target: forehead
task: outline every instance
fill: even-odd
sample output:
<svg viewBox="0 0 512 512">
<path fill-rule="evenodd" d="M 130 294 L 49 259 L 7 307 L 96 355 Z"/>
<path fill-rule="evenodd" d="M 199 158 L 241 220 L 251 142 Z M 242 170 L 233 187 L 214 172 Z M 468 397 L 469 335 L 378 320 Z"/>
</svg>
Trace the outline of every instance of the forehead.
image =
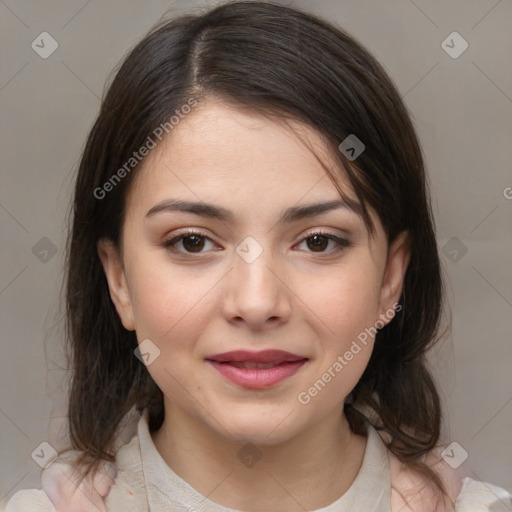
<svg viewBox="0 0 512 512">
<path fill-rule="evenodd" d="M 323 166 L 329 166 L 345 196 L 356 198 L 345 173 L 330 152 L 321 134 L 306 124 L 282 118 L 272 118 L 244 110 L 218 100 L 208 100 L 201 103 L 188 114 L 184 115 L 157 147 L 146 157 L 132 187 L 131 195 L 136 205 L 150 199 L 155 202 L 172 193 L 173 198 L 178 195 L 191 200 L 211 200 L 219 203 L 222 198 L 230 203 L 249 208 L 266 205 L 270 202 L 284 203 L 309 202 L 337 199 L 340 195 Z"/>
</svg>

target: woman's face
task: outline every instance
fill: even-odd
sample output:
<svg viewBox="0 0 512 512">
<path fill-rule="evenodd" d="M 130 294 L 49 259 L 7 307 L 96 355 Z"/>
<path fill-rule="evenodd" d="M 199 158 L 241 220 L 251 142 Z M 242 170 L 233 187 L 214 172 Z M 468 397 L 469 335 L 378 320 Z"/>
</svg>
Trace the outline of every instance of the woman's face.
<svg viewBox="0 0 512 512">
<path fill-rule="evenodd" d="M 311 427 L 339 407 L 361 377 L 371 354 L 376 329 L 391 320 L 400 292 L 408 259 L 406 237 L 400 236 L 388 247 L 384 230 L 375 214 L 376 236 L 370 238 L 360 213 L 342 202 L 339 194 L 317 159 L 289 129 L 266 118 L 243 112 L 218 101 L 208 100 L 184 117 L 160 146 L 153 150 L 146 158 L 127 199 L 121 262 L 114 248 L 102 241 L 98 248 L 108 279 L 112 298 L 126 329 L 135 330 L 151 375 L 165 395 L 166 406 L 225 437 L 262 444 L 282 442 Z M 292 126 L 327 159 L 321 137 L 310 128 L 295 121 Z M 344 174 L 338 180 L 347 197 L 357 198 Z M 306 207 L 336 203 L 338 207 Z"/>
</svg>

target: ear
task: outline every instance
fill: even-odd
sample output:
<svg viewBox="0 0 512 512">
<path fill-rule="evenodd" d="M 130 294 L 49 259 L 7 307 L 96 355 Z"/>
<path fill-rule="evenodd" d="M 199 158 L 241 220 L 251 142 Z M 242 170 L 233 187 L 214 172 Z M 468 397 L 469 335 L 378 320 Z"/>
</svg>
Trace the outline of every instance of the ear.
<svg viewBox="0 0 512 512">
<path fill-rule="evenodd" d="M 381 286 L 380 294 L 379 311 L 381 315 L 387 311 L 395 309 L 394 305 L 399 302 L 402 291 L 404 279 L 410 259 L 410 238 L 407 231 L 403 231 L 395 237 L 393 241 L 389 244 L 387 262 Z M 387 321 L 392 320 L 391 316 Z"/>
<path fill-rule="evenodd" d="M 126 329 L 131 331 L 135 330 L 135 325 L 131 299 L 122 260 L 118 253 L 118 251 L 111 241 L 106 239 L 100 239 L 97 245 L 98 254 L 102 264 L 108 283 L 110 295 L 123 325 Z"/>
</svg>

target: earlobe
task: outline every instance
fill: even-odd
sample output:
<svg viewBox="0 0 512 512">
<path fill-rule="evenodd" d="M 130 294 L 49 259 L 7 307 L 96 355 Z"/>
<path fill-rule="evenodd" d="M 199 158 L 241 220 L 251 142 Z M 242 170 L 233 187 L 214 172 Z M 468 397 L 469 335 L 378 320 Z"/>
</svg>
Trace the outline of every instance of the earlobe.
<svg viewBox="0 0 512 512">
<path fill-rule="evenodd" d="M 135 326 L 131 300 L 124 269 L 123 263 L 117 249 L 111 241 L 106 239 L 102 239 L 98 241 L 97 248 L 98 253 L 108 284 L 110 295 L 113 302 L 124 327 L 128 330 L 134 330 Z"/>
<path fill-rule="evenodd" d="M 380 314 L 395 308 L 394 305 L 398 303 L 401 295 L 405 276 L 410 259 L 410 238 L 408 232 L 404 231 L 397 235 L 389 245 L 387 263 L 381 286 L 380 295 Z"/>
</svg>

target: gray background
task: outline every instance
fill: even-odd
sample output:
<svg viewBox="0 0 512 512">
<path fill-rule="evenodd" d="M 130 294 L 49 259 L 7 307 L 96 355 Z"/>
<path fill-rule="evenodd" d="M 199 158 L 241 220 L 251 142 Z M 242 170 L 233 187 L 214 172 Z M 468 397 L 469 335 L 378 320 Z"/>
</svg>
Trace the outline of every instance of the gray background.
<svg viewBox="0 0 512 512">
<path fill-rule="evenodd" d="M 512 490 L 512 348 L 510 326 L 512 311 L 512 169 L 512 2 L 508 0 L 396 0 L 384 2 L 363 0 L 299 0 L 287 3 L 316 12 L 341 25 L 370 49 L 393 78 L 412 114 L 420 136 L 432 182 L 435 214 L 453 324 L 452 333 L 430 358 L 441 385 L 446 412 L 445 443 L 456 441 L 470 454 L 464 466 L 471 476 Z M 88 132 L 96 116 L 105 81 L 121 57 L 167 11 L 178 14 L 194 6 L 214 5 L 214 2 L 90 0 L 54 1 L 0 0 L 1 68 L 0 72 L 1 152 L 0 226 L 2 235 L 0 277 L 1 337 L 0 352 L 0 499 L 9 497 L 18 489 L 39 486 L 40 469 L 30 455 L 43 440 L 60 448 L 65 401 L 65 373 L 63 369 L 62 316 L 59 306 L 66 219 L 76 166 Z M 58 42 L 58 49 L 46 59 L 41 58 L 30 45 L 45 30 Z M 455 30 L 470 44 L 467 50 L 455 60 L 440 45 Z"/>
</svg>

